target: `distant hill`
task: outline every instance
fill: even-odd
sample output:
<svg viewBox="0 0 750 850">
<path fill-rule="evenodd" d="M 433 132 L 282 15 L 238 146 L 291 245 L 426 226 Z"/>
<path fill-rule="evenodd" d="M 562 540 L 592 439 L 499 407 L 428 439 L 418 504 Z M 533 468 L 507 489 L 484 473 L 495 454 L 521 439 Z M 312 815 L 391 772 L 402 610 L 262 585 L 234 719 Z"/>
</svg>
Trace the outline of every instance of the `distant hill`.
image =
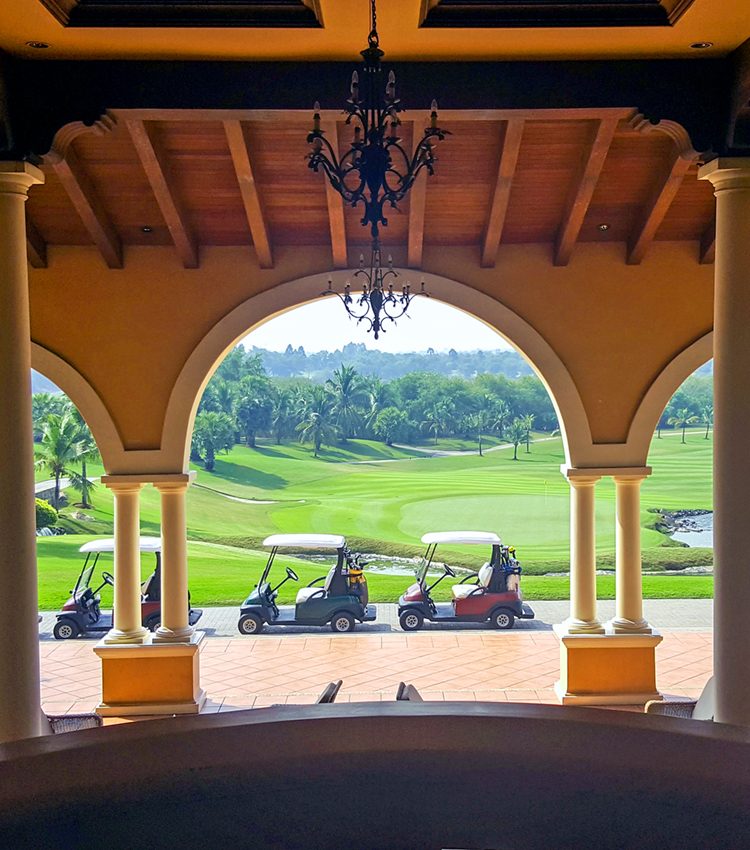
<svg viewBox="0 0 750 850">
<path fill-rule="evenodd" d="M 317 382 L 324 381 L 332 376 L 334 370 L 340 367 L 342 363 L 354 367 L 360 374 L 377 376 L 386 381 L 396 379 L 412 372 L 431 372 L 446 376 L 454 376 L 470 379 L 479 374 L 500 374 L 513 378 L 534 374 L 533 370 L 519 353 L 512 351 L 465 351 L 433 352 L 390 353 L 369 349 L 363 343 L 349 343 L 341 349 L 308 353 L 301 347 L 293 348 L 290 344 L 284 352 L 277 352 L 255 347 L 247 350 L 260 356 L 268 375 L 276 377 L 305 377 Z"/>
<path fill-rule="evenodd" d="M 44 376 L 33 370 L 31 372 L 31 381 L 32 393 L 47 393 L 58 394 L 62 392 L 59 388 Z"/>
</svg>

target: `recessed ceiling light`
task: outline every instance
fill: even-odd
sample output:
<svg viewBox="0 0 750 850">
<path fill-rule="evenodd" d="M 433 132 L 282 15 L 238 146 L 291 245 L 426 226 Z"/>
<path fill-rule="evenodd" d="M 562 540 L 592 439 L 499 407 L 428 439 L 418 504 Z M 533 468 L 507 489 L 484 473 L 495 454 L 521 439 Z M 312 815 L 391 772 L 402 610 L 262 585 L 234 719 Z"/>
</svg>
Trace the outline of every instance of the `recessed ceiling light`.
<svg viewBox="0 0 750 850">
<path fill-rule="evenodd" d="M 26 42 L 26 46 L 35 49 L 48 49 L 50 46 L 50 44 L 45 42 L 32 40 Z"/>
<path fill-rule="evenodd" d="M 690 45 L 691 48 L 697 50 L 703 50 L 708 49 L 714 46 L 714 43 L 709 41 L 702 41 L 696 42 Z"/>
<path fill-rule="evenodd" d="M 610 225 L 607 223 L 602 223 L 598 225 L 598 230 L 602 232 L 606 232 L 610 229 Z"/>
<path fill-rule="evenodd" d="M 148 234 L 153 232 L 153 228 L 149 226 L 143 226 L 141 229 L 143 233 Z"/>
</svg>

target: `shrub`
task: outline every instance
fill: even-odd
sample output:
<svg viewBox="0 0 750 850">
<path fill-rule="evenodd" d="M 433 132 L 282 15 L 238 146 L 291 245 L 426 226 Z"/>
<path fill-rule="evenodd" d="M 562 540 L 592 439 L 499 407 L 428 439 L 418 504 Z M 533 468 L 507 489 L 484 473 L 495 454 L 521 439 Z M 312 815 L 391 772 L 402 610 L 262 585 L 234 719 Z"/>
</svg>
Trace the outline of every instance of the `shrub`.
<svg viewBox="0 0 750 850">
<path fill-rule="evenodd" d="M 58 516 L 57 512 L 48 501 L 41 499 L 35 499 L 36 513 L 36 529 L 52 526 L 56 524 Z"/>
</svg>

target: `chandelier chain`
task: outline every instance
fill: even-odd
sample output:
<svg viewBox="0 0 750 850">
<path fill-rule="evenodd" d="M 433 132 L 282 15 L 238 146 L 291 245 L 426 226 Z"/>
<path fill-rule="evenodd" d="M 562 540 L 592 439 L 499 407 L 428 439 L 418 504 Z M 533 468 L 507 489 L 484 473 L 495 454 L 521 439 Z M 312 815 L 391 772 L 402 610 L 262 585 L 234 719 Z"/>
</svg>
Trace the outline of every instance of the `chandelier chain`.
<svg viewBox="0 0 750 850">
<path fill-rule="evenodd" d="M 368 36 L 368 43 L 370 47 L 379 47 L 379 37 L 377 31 L 376 6 L 376 0 L 371 0 L 371 30 Z"/>
</svg>

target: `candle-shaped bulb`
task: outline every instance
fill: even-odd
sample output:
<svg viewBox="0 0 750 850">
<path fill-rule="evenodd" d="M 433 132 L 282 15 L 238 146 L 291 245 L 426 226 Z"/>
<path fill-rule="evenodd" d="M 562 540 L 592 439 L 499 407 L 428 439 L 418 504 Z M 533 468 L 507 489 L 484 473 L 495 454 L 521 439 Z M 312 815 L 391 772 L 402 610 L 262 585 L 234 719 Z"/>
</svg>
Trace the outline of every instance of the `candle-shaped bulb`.
<svg viewBox="0 0 750 850">
<path fill-rule="evenodd" d="M 348 294 L 350 290 L 350 281 L 348 278 L 345 283 L 345 287 L 344 288 L 346 293 Z"/>
<path fill-rule="evenodd" d="M 390 269 L 392 269 L 393 265 L 393 260 L 392 255 L 389 254 L 388 257 L 388 264 Z"/>
<path fill-rule="evenodd" d="M 433 98 L 431 105 L 431 126 L 433 129 L 437 127 L 437 114 L 438 106 L 437 101 Z"/>
<path fill-rule="evenodd" d="M 331 292 L 332 290 L 332 278 L 329 274 L 327 281 L 328 285 L 328 291 Z"/>
<path fill-rule="evenodd" d="M 361 142 L 361 127 L 358 125 L 356 125 L 354 131 L 354 143 L 357 144 Z"/>
<path fill-rule="evenodd" d="M 395 99 L 395 74 L 392 69 L 389 73 L 386 92 L 388 96 L 391 100 Z"/>
<path fill-rule="evenodd" d="M 357 101 L 358 97 L 358 93 L 359 83 L 358 73 L 355 69 L 352 74 L 350 90 L 353 100 Z"/>
<path fill-rule="evenodd" d="M 359 257 L 359 267 L 360 269 L 364 268 L 364 255 L 361 253 Z"/>
<path fill-rule="evenodd" d="M 313 119 L 313 131 L 318 132 L 320 131 L 320 105 L 318 101 L 315 101 L 313 108 L 314 112 Z"/>
<path fill-rule="evenodd" d="M 423 294 L 425 291 L 425 280 L 423 276 L 421 279 L 421 290 L 420 290 Z"/>
</svg>

